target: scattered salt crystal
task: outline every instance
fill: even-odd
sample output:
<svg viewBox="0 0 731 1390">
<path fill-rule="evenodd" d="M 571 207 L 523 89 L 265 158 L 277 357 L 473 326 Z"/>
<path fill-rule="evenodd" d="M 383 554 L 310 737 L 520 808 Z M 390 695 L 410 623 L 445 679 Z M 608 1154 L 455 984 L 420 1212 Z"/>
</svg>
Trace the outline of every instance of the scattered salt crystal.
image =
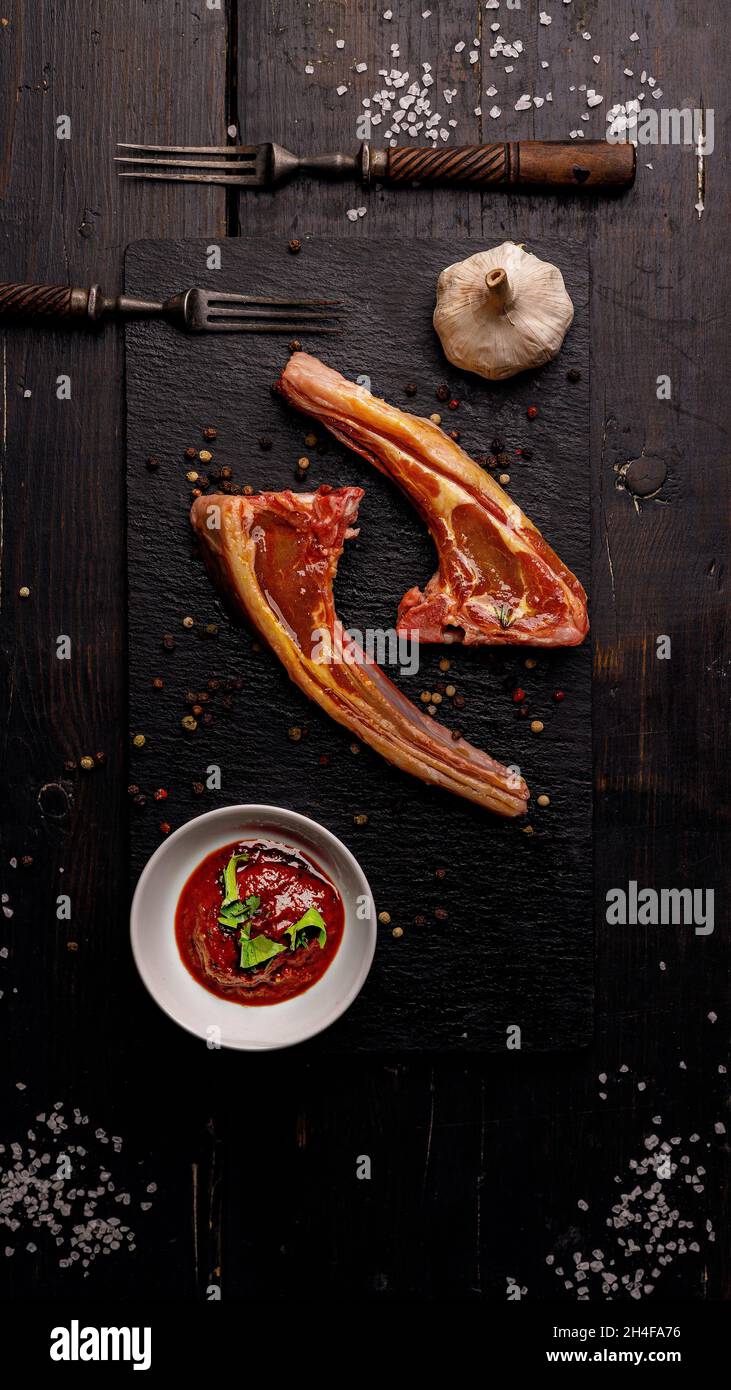
<svg viewBox="0 0 731 1390">
<path fill-rule="evenodd" d="M 345 46 L 345 39 L 337 39 L 335 45 L 337 49 L 343 49 Z"/>
<path fill-rule="evenodd" d="M 607 1080 L 607 1074 L 603 1072 L 598 1075 L 598 1079 L 600 1083 L 604 1084 Z"/>
<path fill-rule="evenodd" d="M 486 94 L 489 97 L 495 96 L 497 93 L 497 88 L 493 85 L 486 89 Z"/>
<path fill-rule="evenodd" d="M 707 1015 L 708 1020 L 712 1023 L 715 1023 L 717 1020 L 717 1015 L 714 1011 L 710 1011 Z"/>
<path fill-rule="evenodd" d="M 726 1133 L 726 1129 L 724 1124 L 720 1120 L 714 1124 L 714 1132 L 718 1135 L 722 1135 Z"/>
<path fill-rule="evenodd" d="M 354 222 L 358 220 L 358 210 L 354 208 L 346 209 L 346 216 L 350 221 Z"/>
<path fill-rule="evenodd" d="M 549 66 L 549 62 L 545 60 L 541 60 L 541 67 L 546 70 Z"/>
<path fill-rule="evenodd" d="M 433 11 L 429 10 L 424 10 L 426 11 L 422 11 L 422 19 L 426 19 L 430 17 Z"/>
<path fill-rule="evenodd" d="M 355 65 L 355 71 L 360 73 L 367 71 L 367 63 L 362 62 Z"/>
<path fill-rule="evenodd" d="M 309 75 L 313 74 L 315 70 L 313 64 L 309 63 L 305 65 L 305 73 Z"/>
<path fill-rule="evenodd" d="M 629 38 L 631 42 L 639 42 L 639 35 L 636 31 L 630 34 Z"/>
<path fill-rule="evenodd" d="M 463 51 L 465 47 L 465 41 L 459 41 L 454 47 L 454 52 L 459 53 Z"/>
<path fill-rule="evenodd" d="M 338 96 L 343 96 L 348 90 L 347 85 L 341 84 L 336 88 L 336 92 Z"/>
<path fill-rule="evenodd" d="M 476 64 L 479 58 L 479 52 L 476 50 L 474 50 L 469 52 L 469 61 L 472 65 Z"/>
<path fill-rule="evenodd" d="M 489 113 L 490 117 L 494 119 L 498 118 L 501 114 L 501 108 L 494 104 Z"/>
<path fill-rule="evenodd" d="M 625 76 L 631 77 L 635 75 L 632 69 L 626 68 L 623 71 Z"/>
<path fill-rule="evenodd" d="M 474 108 L 474 110 L 473 114 L 478 117 L 482 115 L 482 109 L 479 105 L 478 106 Z"/>
<path fill-rule="evenodd" d="M 389 10 L 385 11 L 382 16 L 384 20 L 389 21 L 392 19 L 392 12 L 389 8 Z"/>
<path fill-rule="evenodd" d="M 529 109 L 531 105 L 531 98 L 529 94 L 523 94 L 516 103 L 514 109 L 517 111 L 523 111 Z"/>
<path fill-rule="evenodd" d="M 543 25 L 550 25 L 552 22 L 552 18 L 546 11 L 540 12 L 539 17 L 540 23 Z"/>
<path fill-rule="evenodd" d="M 533 96 L 533 102 L 537 109 L 538 108 L 542 107 L 544 103 L 544 98 L 537 96 Z"/>
<path fill-rule="evenodd" d="M 599 55 L 593 55 L 592 60 L 595 64 L 599 64 L 601 61 L 601 56 Z"/>
</svg>

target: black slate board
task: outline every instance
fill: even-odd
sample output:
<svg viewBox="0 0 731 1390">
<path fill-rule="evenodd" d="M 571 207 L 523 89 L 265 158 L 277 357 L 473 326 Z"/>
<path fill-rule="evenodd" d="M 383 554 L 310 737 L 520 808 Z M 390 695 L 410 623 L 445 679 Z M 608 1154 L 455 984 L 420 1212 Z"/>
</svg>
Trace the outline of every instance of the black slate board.
<svg viewBox="0 0 731 1390">
<path fill-rule="evenodd" d="M 311 426 L 269 391 L 288 353 L 286 340 L 225 334 L 191 338 L 153 321 L 126 329 L 130 690 L 130 730 L 146 734 L 145 748 L 132 750 L 130 775 L 148 799 L 131 817 L 133 879 L 161 840 L 160 821 L 173 826 L 216 805 L 250 801 L 279 803 L 313 816 L 343 838 L 360 860 L 391 926 L 381 927 L 374 967 L 361 995 L 342 1020 L 311 1048 L 342 1051 L 505 1051 L 510 1027 L 519 1026 L 523 1050 L 556 1050 L 584 1045 L 591 1035 L 593 996 L 591 821 L 591 647 L 551 652 L 425 648 L 418 675 L 394 677 L 409 697 L 451 681 L 466 698 L 463 709 L 444 699 L 441 718 L 505 763 L 519 763 L 533 794 L 528 832 L 398 772 L 330 721 L 295 688 L 276 659 L 230 619 L 195 555 L 187 520 L 191 494 L 184 449 L 205 447 L 202 428 L 216 427 L 213 467 L 230 466 L 235 481 L 257 490 L 359 484 L 367 490 L 360 509 L 361 536 L 346 546 L 336 585 L 337 608 L 346 627 L 390 627 L 405 588 L 425 581 L 435 568 L 431 543 L 409 502 L 375 470 L 318 432 L 324 451 L 303 442 Z M 560 266 L 575 305 L 575 319 L 558 362 L 500 385 L 462 374 L 447 365 L 430 324 L 435 282 L 442 267 L 502 237 L 477 242 L 306 240 L 297 256 L 281 240 L 222 240 L 220 270 L 206 268 L 212 241 L 136 242 L 126 252 L 126 291 L 160 297 L 191 285 L 268 294 L 337 294 L 350 304 L 343 338 L 302 338 L 303 345 L 351 377 L 368 376 L 375 393 L 418 414 L 439 411 L 474 457 L 500 436 L 511 459 L 509 491 L 589 588 L 588 261 L 585 246 L 548 240 L 528 249 Z M 210 695 L 213 723 L 187 735 L 181 726 L 186 692 L 204 690 L 211 677 L 242 688 Z M 517 716 L 510 692 L 520 684 L 528 694 L 531 717 L 544 720 L 542 736 Z M 212 763 L 221 767 L 222 789 L 196 796 L 191 787 Z M 304 453 L 312 460 L 306 484 L 295 481 L 295 460 Z M 453 413 L 434 396 L 443 381 L 460 404 Z M 580 367 L 581 381 L 568 384 L 567 368 Z M 306 730 L 299 743 L 287 737 L 293 725 Z M 552 799 L 544 811 L 534 801 L 542 791 Z M 368 825 L 356 829 L 353 816 L 365 811 Z M 446 677 L 438 668 L 445 654 L 452 664 Z M 411 400 L 403 389 L 411 380 L 419 389 Z M 156 472 L 146 468 L 150 454 L 161 460 Z M 262 435 L 274 441 L 268 452 L 257 444 Z M 161 786 L 170 794 L 157 802 L 151 794 Z M 163 646 L 165 632 L 176 639 L 173 651 Z M 526 418 L 530 403 L 539 407 L 537 420 Z M 520 447 L 533 451 L 529 462 L 515 454 Z"/>
</svg>

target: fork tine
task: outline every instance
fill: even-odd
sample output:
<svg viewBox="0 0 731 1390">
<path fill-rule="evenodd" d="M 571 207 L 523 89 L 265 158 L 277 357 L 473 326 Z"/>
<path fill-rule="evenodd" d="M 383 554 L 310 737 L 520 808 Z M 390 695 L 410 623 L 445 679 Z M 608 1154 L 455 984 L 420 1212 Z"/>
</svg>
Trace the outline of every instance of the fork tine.
<svg viewBox="0 0 731 1390">
<path fill-rule="evenodd" d="M 248 306 L 259 306 L 284 307 L 292 309 L 301 307 L 305 308 L 328 307 L 338 308 L 343 305 L 343 301 L 337 301 L 321 299 L 280 299 L 268 297 L 249 296 L 241 294 L 224 292 L 206 292 L 208 307 L 221 303 L 226 304 Z"/>
<path fill-rule="evenodd" d="M 187 173 L 167 169 L 162 165 L 160 171 L 144 170 L 118 171 L 118 176 L 122 178 L 155 181 L 182 181 L 236 186 L 255 185 L 261 184 L 262 181 L 253 168 L 249 174 L 236 174 L 232 175 L 222 174 Z"/>
<path fill-rule="evenodd" d="M 256 145 L 198 146 L 185 146 L 140 144 L 127 142 L 117 142 L 117 147 L 137 151 L 144 154 L 149 153 L 207 155 L 220 155 L 233 154 L 245 157 L 256 158 L 259 149 Z"/>
<path fill-rule="evenodd" d="M 258 309 L 233 309 L 210 310 L 205 318 L 208 323 L 217 323 L 223 321 L 256 322 L 265 322 L 269 321 L 273 323 L 284 322 L 287 315 L 272 313 L 264 308 Z M 296 316 L 301 323 L 321 323 L 326 322 L 338 316 L 328 313 L 320 313 L 316 311 L 311 313 L 297 311 Z"/>
<path fill-rule="evenodd" d="M 133 156 L 115 156 L 113 161 L 137 165 L 142 165 L 156 170 L 167 167 L 187 169 L 206 169 L 219 170 L 226 173 L 235 173 L 252 174 L 256 171 L 254 161 L 241 163 L 234 160 L 222 161 L 199 159 L 186 160 L 182 159 L 167 159 L 148 158 Z"/>
<path fill-rule="evenodd" d="M 261 321 L 229 320 L 211 320 L 207 323 L 205 331 L 210 332 L 230 331 L 244 333 L 259 333 L 272 334 L 279 333 L 293 335 L 302 332 L 306 335 L 312 334 L 325 335 L 342 335 L 343 329 L 339 327 L 334 327 L 317 324 L 305 324 L 301 322 L 290 322 L 278 321 L 274 323 L 268 323 Z"/>
</svg>

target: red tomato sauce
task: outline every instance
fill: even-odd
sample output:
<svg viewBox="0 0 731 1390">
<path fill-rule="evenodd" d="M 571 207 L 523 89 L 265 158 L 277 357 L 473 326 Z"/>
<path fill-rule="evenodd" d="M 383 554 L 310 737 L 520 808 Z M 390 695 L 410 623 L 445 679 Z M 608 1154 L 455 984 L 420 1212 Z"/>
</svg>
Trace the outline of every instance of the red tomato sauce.
<svg viewBox="0 0 731 1390">
<path fill-rule="evenodd" d="M 176 941 L 183 963 L 199 983 L 215 995 L 249 1006 L 279 1003 L 302 993 L 323 976 L 339 949 L 344 927 L 344 906 L 339 893 L 326 875 L 313 861 L 279 844 L 265 840 L 235 842 L 208 855 L 189 876 L 178 901 L 175 920 Z M 223 872 L 232 855 L 247 851 L 249 861 L 238 866 L 236 880 L 241 901 L 255 894 L 261 903 L 250 923 L 251 938 L 262 935 L 288 948 L 261 965 L 246 969 L 240 967 L 239 932 L 222 926 L 218 921 L 224 895 Z M 326 924 L 327 940 L 321 948 L 316 938 L 292 951 L 284 931 L 315 907 Z"/>
</svg>

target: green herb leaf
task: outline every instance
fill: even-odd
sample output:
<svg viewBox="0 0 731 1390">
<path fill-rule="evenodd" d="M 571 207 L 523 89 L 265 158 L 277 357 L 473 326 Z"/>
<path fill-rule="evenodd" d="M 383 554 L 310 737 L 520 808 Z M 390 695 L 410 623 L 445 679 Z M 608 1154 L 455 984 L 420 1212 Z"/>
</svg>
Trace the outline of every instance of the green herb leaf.
<svg viewBox="0 0 731 1390">
<path fill-rule="evenodd" d="M 229 929 L 236 929 L 244 923 L 248 923 L 259 909 L 261 900 L 257 895 L 251 895 L 243 901 L 236 899 L 227 904 L 223 905 L 218 919 L 218 923 Z"/>
<path fill-rule="evenodd" d="M 283 952 L 287 948 L 280 942 L 273 941 L 262 934 L 250 939 L 242 932 L 240 943 L 241 952 L 240 957 L 240 968 L 246 969 L 255 967 Z"/>
<path fill-rule="evenodd" d="M 229 903 L 238 901 L 240 897 L 237 879 L 237 869 L 239 864 L 248 862 L 249 854 L 245 851 L 231 856 L 224 870 L 224 897 L 222 907 L 226 908 Z"/>
<path fill-rule="evenodd" d="M 291 951 L 307 945 L 309 940 L 316 935 L 320 949 L 324 948 L 327 938 L 327 929 L 323 918 L 316 908 L 311 907 L 298 921 L 285 929 L 284 935 L 289 937 Z"/>
</svg>

